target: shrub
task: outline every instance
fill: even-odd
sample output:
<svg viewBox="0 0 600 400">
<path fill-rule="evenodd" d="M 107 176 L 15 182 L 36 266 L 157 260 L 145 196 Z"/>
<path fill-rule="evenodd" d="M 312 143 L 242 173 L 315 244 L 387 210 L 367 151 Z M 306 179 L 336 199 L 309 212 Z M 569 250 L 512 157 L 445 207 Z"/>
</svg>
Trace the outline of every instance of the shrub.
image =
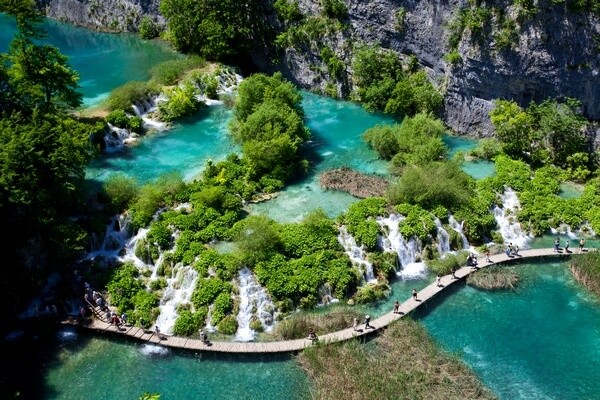
<svg viewBox="0 0 600 400">
<path fill-rule="evenodd" d="M 107 122 L 114 126 L 121 128 L 128 128 L 129 122 L 130 117 L 126 114 L 124 110 L 119 109 L 109 113 L 105 118 L 106 122 Z"/>
<path fill-rule="evenodd" d="M 225 317 L 219 322 L 219 323 L 217 327 L 220 334 L 221 333 L 227 335 L 234 335 L 238 328 L 238 323 L 234 315 L 229 315 Z"/>
<path fill-rule="evenodd" d="M 201 308 L 196 310 L 196 312 L 192 312 L 189 310 L 181 310 L 174 324 L 173 333 L 180 336 L 189 336 L 193 335 L 204 325 L 208 310 L 205 306 Z"/>
<path fill-rule="evenodd" d="M 104 193 L 107 197 L 112 210 L 117 213 L 119 213 L 128 208 L 131 202 L 137 197 L 139 188 L 135 179 L 122 173 L 111 174 L 105 181 L 103 187 Z"/>
<path fill-rule="evenodd" d="M 166 95 L 168 99 L 166 101 L 159 103 L 158 108 L 161 120 L 166 121 L 172 121 L 182 117 L 191 115 L 204 106 L 205 104 L 196 98 L 197 90 L 191 83 L 187 82 L 181 86 L 178 86 L 171 89 L 167 90 Z"/>
<path fill-rule="evenodd" d="M 138 28 L 138 32 L 141 38 L 149 40 L 158 37 L 160 33 L 161 29 L 160 27 L 150 16 L 146 15 L 141 19 L 140 24 Z"/>
<path fill-rule="evenodd" d="M 212 324 L 216 325 L 229 313 L 230 313 L 233 307 L 233 300 L 229 292 L 221 292 L 214 301 L 214 305 L 212 311 Z"/>
</svg>

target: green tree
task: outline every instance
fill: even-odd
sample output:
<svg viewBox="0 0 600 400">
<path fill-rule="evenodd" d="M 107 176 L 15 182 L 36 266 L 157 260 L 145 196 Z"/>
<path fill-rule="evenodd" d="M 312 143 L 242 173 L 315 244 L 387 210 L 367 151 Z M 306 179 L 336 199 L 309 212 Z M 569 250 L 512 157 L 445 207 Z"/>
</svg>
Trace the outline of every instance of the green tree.
<svg viewBox="0 0 600 400">
<path fill-rule="evenodd" d="M 167 21 L 168 32 L 167 37 L 177 50 L 197 54 L 212 60 L 220 60 L 243 53 L 248 49 L 254 38 L 259 39 L 264 27 L 260 22 L 261 5 L 257 1 L 245 0 L 162 0 L 158 9 Z"/>
<path fill-rule="evenodd" d="M 531 144 L 534 119 L 513 101 L 501 100 L 496 100 L 493 110 L 490 113 L 491 121 L 494 126 L 496 137 L 502 142 L 504 152 L 514 157 L 523 158 L 523 153 L 529 151 Z"/>
<path fill-rule="evenodd" d="M 281 247 L 281 241 L 278 234 L 276 224 L 264 216 L 251 216 L 236 224 L 237 233 L 235 237 L 235 241 L 241 257 L 248 265 L 253 265 L 258 262 L 267 260 Z"/>
</svg>

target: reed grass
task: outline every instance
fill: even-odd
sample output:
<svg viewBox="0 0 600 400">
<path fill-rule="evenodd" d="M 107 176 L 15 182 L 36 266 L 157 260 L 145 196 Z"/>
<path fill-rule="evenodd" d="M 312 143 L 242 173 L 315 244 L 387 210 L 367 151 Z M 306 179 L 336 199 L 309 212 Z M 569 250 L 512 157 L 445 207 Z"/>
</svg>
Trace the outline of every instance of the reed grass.
<svg viewBox="0 0 600 400">
<path fill-rule="evenodd" d="M 591 252 L 581 254 L 573 255 L 571 260 L 570 269 L 575 279 L 597 295 L 600 295 L 600 252 L 593 251 Z"/>
<path fill-rule="evenodd" d="M 275 339 L 290 340 L 302 338 L 306 338 L 310 330 L 312 329 L 319 335 L 352 327 L 354 318 L 357 317 L 362 324 L 364 315 L 354 310 L 347 308 L 341 308 L 321 315 L 301 312 L 293 314 L 277 324 L 275 330 L 274 335 Z"/>
<path fill-rule="evenodd" d="M 519 281 L 519 276 L 515 269 L 511 267 L 492 266 L 484 269 L 481 269 L 469 275 L 466 280 L 467 284 L 480 289 L 491 290 L 514 290 Z"/>
<path fill-rule="evenodd" d="M 367 345 L 357 340 L 342 343 L 311 347 L 299 354 L 297 359 L 313 384 L 312 399 L 335 400 L 354 400 L 425 399 L 429 400 L 472 399 L 492 399 L 496 398 L 481 383 L 473 372 L 458 358 L 440 350 L 427 333 L 421 324 L 409 318 L 405 318 L 392 324 L 379 336 Z"/>
</svg>

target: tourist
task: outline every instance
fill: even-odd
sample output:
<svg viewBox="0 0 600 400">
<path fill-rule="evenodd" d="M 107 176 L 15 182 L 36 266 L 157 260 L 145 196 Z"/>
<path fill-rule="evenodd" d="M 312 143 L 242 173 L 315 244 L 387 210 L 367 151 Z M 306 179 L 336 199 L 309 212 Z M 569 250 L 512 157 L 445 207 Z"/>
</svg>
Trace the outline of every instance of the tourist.
<svg viewBox="0 0 600 400">
<path fill-rule="evenodd" d="M 568 253 L 569 253 L 569 243 L 571 241 L 567 238 L 565 241 L 565 252 Z"/>
<path fill-rule="evenodd" d="M 201 340 L 203 344 L 207 344 L 209 342 L 208 339 L 207 334 L 203 331 L 205 330 L 201 329 L 199 331 L 199 335 Z"/>
<path fill-rule="evenodd" d="M 312 329 L 310 329 L 308 337 L 308 339 L 312 341 L 313 345 L 314 344 L 318 342 L 318 338 L 314 330 Z"/>
<path fill-rule="evenodd" d="M 126 325 L 127 323 L 127 316 L 125 312 L 124 311 L 121 315 L 121 321 L 123 325 Z"/>
<path fill-rule="evenodd" d="M 353 321 L 353 331 L 357 331 L 358 329 L 358 319 L 356 316 Z"/>
<path fill-rule="evenodd" d="M 413 288 L 412 292 L 412 296 L 415 301 L 418 301 L 417 294 L 417 292 L 415 288 Z"/>
<path fill-rule="evenodd" d="M 437 287 L 442 287 L 441 280 L 441 276 L 438 274 L 436 277 L 436 281 Z"/>
<path fill-rule="evenodd" d="M 560 242 L 559 237 L 557 237 L 554 242 L 554 252 L 559 252 L 559 250 Z"/>
<path fill-rule="evenodd" d="M 393 314 L 394 312 L 395 314 L 399 312 L 399 308 L 400 304 L 398 300 L 396 300 L 394 304 Z"/>
<path fill-rule="evenodd" d="M 508 257 L 512 257 L 513 249 L 512 243 L 509 243 L 506 249 L 506 254 Z"/>
<path fill-rule="evenodd" d="M 80 306 L 79 311 L 80 319 L 81 317 L 81 322 L 85 322 L 87 318 L 86 317 L 86 309 L 82 306 Z"/>
<path fill-rule="evenodd" d="M 579 241 L 579 253 L 581 253 L 584 249 L 585 242 L 585 238 L 581 238 Z"/>
<path fill-rule="evenodd" d="M 453 280 L 454 279 L 458 279 L 456 275 L 455 276 L 456 270 L 456 266 L 452 266 L 452 270 L 451 271 Z"/>
<path fill-rule="evenodd" d="M 485 255 L 485 261 L 489 263 L 493 263 L 492 262 L 490 259 L 490 252 L 489 247 L 487 250 L 486 248 Z"/>
<path fill-rule="evenodd" d="M 369 329 L 374 329 L 374 327 L 370 325 L 370 315 L 366 315 L 364 322 L 365 326 L 365 330 L 371 328 Z"/>
<path fill-rule="evenodd" d="M 466 261 L 467 266 L 469 266 L 475 269 L 477 268 L 477 261 L 475 257 L 472 253 L 468 253 L 470 254 L 467 257 L 467 263 Z"/>
</svg>

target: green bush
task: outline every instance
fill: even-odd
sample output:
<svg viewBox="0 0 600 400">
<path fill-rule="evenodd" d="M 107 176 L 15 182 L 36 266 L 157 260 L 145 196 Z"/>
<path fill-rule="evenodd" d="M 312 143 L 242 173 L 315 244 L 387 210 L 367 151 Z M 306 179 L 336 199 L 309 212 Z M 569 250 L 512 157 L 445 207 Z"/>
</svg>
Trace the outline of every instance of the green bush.
<svg viewBox="0 0 600 400">
<path fill-rule="evenodd" d="M 358 304 L 363 304 L 372 303 L 384 299 L 388 297 L 391 291 L 390 287 L 386 284 L 368 284 L 358 288 L 358 290 L 353 297 L 354 301 Z"/>
<path fill-rule="evenodd" d="M 175 335 L 182 336 L 190 336 L 195 335 L 204 324 L 205 322 L 208 311 L 208 308 L 204 307 L 196 310 L 196 312 L 192 312 L 189 310 L 180 310 L 174 325 L 173 332 Z"/>
<path fill-rule="evenodd" d="M 428 268 L 435 274 L 444 275 L 450 274 L 453 268 L 458 269 L 466 265 L 466 260 L 469 252 L 461 252 L 457 254 L 447 254 L 444 258 L 435 260 L 428 261 L 427 264 Z"/>
<path fill-rule="evenodd" d="M 232 311 L 233 305 L 233 300 L 229 292 L 221 292 L 214 301 L 214 305 L 211 316 L 212 316 L 212 324 L 216 325 L 228 314 Z"/>
<path fill-rule="evenodd" d="M 161 120 L 168 122 L 186 116 L 192 115 L 204 106 L 206 105 L 196 98 L 197 90 L 193 84 L 187 82 L 182 85 L 175 87 L 166 91 L 167 100 L 158 104 L 158 108 Z"/>
<path fill-rule="evenodd" d="M 192 295 L 192 302 L 196 308 L 200 308 L 212 304 L 219 294 L 224 293 L 229 293 L 231 290 L 231 285 L 217 278 L 209 278 L 207 279 L 199 279 Z"/>
<path fill-rule="evenodd" d="M 459 50 L 452 50 L 452 51 L 444 55 L 443 59 L 451 65 L 456 66 L 462 62 L 462 57 L 458 51 Z"/>
<path fill-rule="evenodd" d="M 130 117 L 126 114 L 124 110 L 119 109 L 109 113 L 105 118 L 108 123 L 119 128 L 128 128 L 129 122 Z"/>
<path fill-rule="evenodd" d="M 140 24 L 138 28 L 138 32 L 141 38 L 149 40 L 149 39 L 153 39 L 159 36 L 161 29 L 160 27 L 150 16 L 146 15 L 141 19 Z"/>
<path fill-rule="evenodd" d="M 103 184 L 103 192 L 108 197 L 108 201 L 112 209 L 116 214 L 128 208 L 131 202 L 137 197 L 139 188 L 137 181 L 133 178 L 122 173 L 110 174 Z"/>
<path fill-rule="evenodd" d="M 134 116 L 129 118 L 128 122 L 128 126 L 127 126 L 130 131 L 137 133 L 142 133 L 143 131 L 143 119 L 138 116 Z"/>
<path fill-rule="evenodd" d="M 341 0 L 321 0 L 321 4 L 323 8 L 323 12 L 327 17 L 340 20 L 345 20 L 348 16 L 348 10 L 346 4 Z"/>
<path fill-rule="evenodd" d="M 218 331 L 223 334 L 228 335 L 234 335 L 238 328 L 238 323 L 234 315 L 228 315 L 223 318 L 219 323 L 217 327 Z"/>
<path fill-rule="evenodd" d="M 458 164 L 450 162 L 432 163 L 426 165 L 406 167 L 402 176 L 388 188 L 388 196 L 390 203 L 395 204 L 407 203 L 418 205 L 425 209 L 429 210 L 441 205 L 450 210 L 459 209 L 469 204 L 474 193 L 474 180 L 463 171 Z"/>
</svg>

